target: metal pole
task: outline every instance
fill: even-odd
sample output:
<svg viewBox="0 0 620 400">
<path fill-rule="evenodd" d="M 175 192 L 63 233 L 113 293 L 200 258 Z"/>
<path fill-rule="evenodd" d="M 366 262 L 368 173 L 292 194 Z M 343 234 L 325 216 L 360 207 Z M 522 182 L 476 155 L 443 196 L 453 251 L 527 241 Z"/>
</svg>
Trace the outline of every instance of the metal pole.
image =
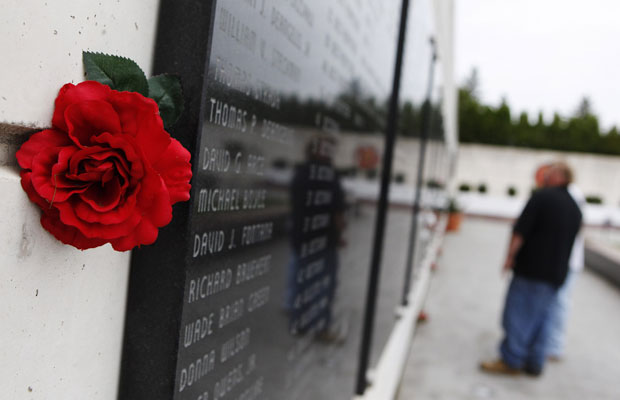
<svg viewBox="0 0 620 400">
<path fill-rule="evenodd" d="M 368 367 L 376 307 L 380 267 L 384 237 L 389 185 L 391 180 L 392 162 L 398 115 L 398 103 L 403 53 L 409 4 L 409 0 L 403 0 L 402 4 L 396 56 L 392 91 L 389 106 L 386 130 L 385 148 L 382 166 L 382 175 L 380 192 L 377 209 L 376 226 L 373 245 L 367 291 L 362 336 L 360 348 L 358 369 L 355 392 L 358 395 L 362 395 L 366 389 L 367 383 L 366 375 Z"/>
<path fill-rule="evenodd" d="M 412 216 L 405 272 L 404 285 L 401 303 L 405 307 L 408 303 L 407 297 L 410 290 L 410 284 L 413 266 L 414 249 L 417 238 L 417 225 L 423 181 L 423 176 L 426 150 L 426 146 L 430 130 L 432 109 L 431 105 L 434 76 L 434 67 L 437 57 L 434 40 L 431 36 L 430 42 L 432 50 L 432 56 L 429 68 L 429 77 L 426 96 L 422 109 L 422 114 L 421 133 L 415 195 L 412 210 Z"/>
</svg>

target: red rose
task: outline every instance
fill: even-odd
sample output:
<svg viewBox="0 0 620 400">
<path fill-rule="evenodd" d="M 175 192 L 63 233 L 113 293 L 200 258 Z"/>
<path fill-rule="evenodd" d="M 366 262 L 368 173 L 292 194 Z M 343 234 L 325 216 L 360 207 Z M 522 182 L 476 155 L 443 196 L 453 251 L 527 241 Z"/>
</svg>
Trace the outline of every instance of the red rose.
<svg viewBox="0 0 620 400">
<path fill-rule="evenodd" d="M 124 251 L 140 245 L 153 243 L 157 237 L 159 228 L 169 223 L 172 216 L 172 204 L 189 199 L 190 180 L 191 176 L 190 153 L 164 130 L 157 104 L 151 99 L 134 92 L 119 92 L 95 81 L 86 81 L 77 85 L 67 84 L 62 87 L 56 100 L 51 129 L 36 132 L 15 154 L 21 168 L 21 183 L 29 198 L 42 209 L 41 225 L 59 240 L 81 249 L 96 247 L 109 242 L 116 250 Z"/>
</svg>

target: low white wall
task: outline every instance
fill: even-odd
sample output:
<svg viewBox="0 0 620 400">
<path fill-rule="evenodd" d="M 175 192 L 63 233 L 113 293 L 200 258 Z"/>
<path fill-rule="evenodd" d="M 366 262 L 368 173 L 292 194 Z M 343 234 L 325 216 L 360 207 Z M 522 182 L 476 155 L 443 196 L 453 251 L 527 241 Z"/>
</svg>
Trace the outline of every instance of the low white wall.
<svg viewBox="0 0 620 400">
<path fill-rule="evenodd" d="M 41 228 L 38 208 L 30 202 L 20 186 L 18 173 L 10 168 L 0 168 L 0 191 L 3 200 L 0 209 L 0 320 L 2 324 L 0 331 L 0 399 L 115 399 L 120 361 L 128 272 L 129 252 L 121 253 L 115 251 L 109 246 L 83 251 L 64 245 Z"/>
<path fill-rule="evenodd" d="M 44 128 L 50 126 L 55 97 L 63 83 L 83 81 L 82 50 L 98 51 L 130 57 L 149 75 L 151 68 L 158 9 L 158 0 L 73 1 L 67 0 L 0 0 L 0 27 L 2 66 L 0 77 L 0 192 L 3 196 L 0 211 L 0 392 L 0 399 L 116 399 L 120 361 L 130 252 L 118 253 L 109 246 L 83 251 L 62 244 L 42 229 L 39 220 L 41 211 L 29 201 L 21 187 L 13 153 L 29 132 L 25 127 Z"/>
<path fill-rule="evenodd" d="M 536 170 L 541 164 L 556 160 L 564 160 L 572 167 L 575 173 L 576 184 L 580 187 L 585 195 L 597 195 L 603 199 L 604 205 L 617 207 L 620 203 L 620 157 L 579 153 L 567 153 L 545 150 L 539 150 L 471 144 L 462 144 L 459 149 L 458 160 L 458 166 L 454 180 L 455 184 L 467 183 L 471 185 L 474 190 L 480 183 L 486 183 L 489 195 L 507 196 L 507 189 L 510 185 L 516 187 L 520 198 L 528 197 L 534 185 L 534 175 Z"/>
</svg>

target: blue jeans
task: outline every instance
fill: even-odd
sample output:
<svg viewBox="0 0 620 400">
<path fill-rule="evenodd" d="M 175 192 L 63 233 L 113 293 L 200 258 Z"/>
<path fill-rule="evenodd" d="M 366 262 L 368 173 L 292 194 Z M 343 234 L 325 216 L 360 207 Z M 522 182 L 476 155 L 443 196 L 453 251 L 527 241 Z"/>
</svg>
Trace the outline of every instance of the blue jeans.
<svg viewBox="0 0 620 400">
<path fill-rule="evenodd" d="M 556 300 L 552 305 L 550 313 L 550 326 L 547 350 L 548 355 L 559 357 L 563 355 L 565 344 L 565 330 L 566 322 L 571 302 L 570 298 L 576 275 L 578 272 L 569 271 L 567 277 L 563 285 L 558 291 Z"/>
<path fill-rule="evenodd" d="M 505 335 L 500 347 L 500 352 L 503 360 L 510 366 L 517 369 L 525 368 L 530 371 L 538 373 L 542 371 L 546 356 L 547 341 L 549 333 L 549 314 L 552 305 L 556 298 L 557 290 L 553 285 L 540 281 L 531 280 L 518 276 L 513 276 L 507 295 L 502 322 Z"/>
</svg>

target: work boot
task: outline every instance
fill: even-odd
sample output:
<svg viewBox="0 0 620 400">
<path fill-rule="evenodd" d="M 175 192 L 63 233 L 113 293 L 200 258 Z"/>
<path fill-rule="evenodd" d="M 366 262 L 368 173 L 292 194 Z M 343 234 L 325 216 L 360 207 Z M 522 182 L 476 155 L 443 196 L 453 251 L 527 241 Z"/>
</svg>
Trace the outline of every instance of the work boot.
<svg viewBox="0 0 620 400">
<path fill-rule="evenodd" d="M 526 374 L 533 377 L 537 377 L 541 375 L 543 370 L 542 366 L 538 366 L 526 365 L 523 370 Z"/>
<path fill-rule="evenodd" d="M 507 364 L 501 359 L 489 361 L 484 361 L 480 363 L 480 367 L 482 371 L 490 373 L 502 374 L 507 375 L 516 375 L 520 374 L 520 370 L 512 367 Z"/>
</svg>

